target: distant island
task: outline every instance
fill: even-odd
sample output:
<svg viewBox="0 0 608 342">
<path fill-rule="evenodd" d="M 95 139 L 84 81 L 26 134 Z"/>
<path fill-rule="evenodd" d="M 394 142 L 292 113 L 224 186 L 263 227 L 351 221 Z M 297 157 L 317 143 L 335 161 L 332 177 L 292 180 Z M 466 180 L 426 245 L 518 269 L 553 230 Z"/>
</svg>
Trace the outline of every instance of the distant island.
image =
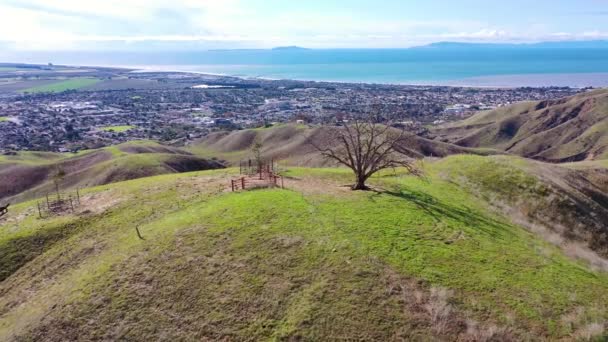
<svg viewBox="0 0 608 342">
<path fill-rule="evenodd" d="M 277 47 L 271 49 L 274 51 L 295 51 L 310 50 L 310 49 L 297 46 L 283 46 L 281 47 Z"/>
</svg>

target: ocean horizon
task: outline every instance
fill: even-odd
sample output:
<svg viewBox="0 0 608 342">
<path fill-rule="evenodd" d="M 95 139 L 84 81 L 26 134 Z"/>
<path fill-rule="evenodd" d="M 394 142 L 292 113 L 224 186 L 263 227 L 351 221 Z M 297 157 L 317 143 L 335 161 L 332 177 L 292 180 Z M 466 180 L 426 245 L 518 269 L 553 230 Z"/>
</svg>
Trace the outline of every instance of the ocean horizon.
<svg viewBox="0 0 608 342">
<path fill-rule="evenodd" d="M 148 70 L 194 72 L 248 78 L 277 79 L 355 83 L 464 86 L 491 87 L 518 87 L 527 86 L 536 87 L 559 86 L 582 87 L 608 87 L 608 48 L 543 48 L 515 47 L 511 48 L 489 47 L 451 49 L 326 49 L 264 50 L 218 50 L 174 53 L 156 52 L 56 53 L 51 56 L 54 64 L 104 66 L 120 66 Z M 35 55 L 32 61 L 41 63 L 49 60 L 36 60 Z"/>
</svg>

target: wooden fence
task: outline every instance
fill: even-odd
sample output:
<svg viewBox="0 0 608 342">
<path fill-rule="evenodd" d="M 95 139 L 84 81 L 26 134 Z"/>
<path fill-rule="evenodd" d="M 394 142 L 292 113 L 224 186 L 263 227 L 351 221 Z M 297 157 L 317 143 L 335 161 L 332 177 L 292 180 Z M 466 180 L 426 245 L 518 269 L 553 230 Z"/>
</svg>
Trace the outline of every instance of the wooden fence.
<svg viewBox="0 0 608 342">
<path fill-rule="evenodd" d="M 260 162 L 249 160 L 247 161 L 241 161 L 240 166 L 240 178 L 232 179 L 230 185 L 233 192 L 236 191 L 249 189 L 259 187 L 279 187 L 284 188 L 284 181 L 283 177 L 276 173 L 274 159 L 267 162 L 262 161 Z"/>
<path fill-rule="evenodd" d="M 250 177 L 242 177 L 235 179 L 231 179 L 231 189 L 233 192 L 236 191 L 249 189 L 263 187 L 277 187 L 284 188 L 284 180 L 282 176 L 277 175 L 269 175 L 260 179 L 257 176 L 252 178 Z"/>
</svg>

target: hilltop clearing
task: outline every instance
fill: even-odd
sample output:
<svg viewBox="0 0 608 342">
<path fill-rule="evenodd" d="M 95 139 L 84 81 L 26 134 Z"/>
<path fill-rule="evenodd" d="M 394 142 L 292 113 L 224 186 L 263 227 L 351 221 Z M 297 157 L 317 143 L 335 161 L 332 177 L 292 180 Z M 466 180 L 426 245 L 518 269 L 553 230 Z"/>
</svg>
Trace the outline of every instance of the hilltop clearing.
<svg viewBox="0 0 608 342">
<path fill-rule="evenodd" d="M 568 255 L 557 240 L 551 243 L 514 221 L 513 215 L 504 213 L 507 204 L 521 212 L 528 203 L 548 199 L 548 191 L 563 195 L 549 179 L 536 175 L 546 165 L 508 156 L 455 156 L 423 164 L 428 179 L 411 178 L 400 171 L 381 173 L 370 181 L 375 191 L 353 192 L 344 187 L 352 181 L 349 170 L 337 168 L 285 168 L 287 190 L 271 189 L 237 192 L 225 191 L 234 169 L 156 176 L 83 190 L 83 204 L 78 213 L 37 220 L 32 201 L 18 204 L 0 224 L 0 340 L 190 340 L 213 339 L 246 340 L 277 339 L 329 340 L 541 340 L 605 338 L 608 319 L 608 274 L 586 259 Z M 563 206 L 559 210 L 575 215 L 576 207 Z M 593 207 L 589 215 L 603 215 L 600 209 Z M 523 201 L 513 205 L 514 194 Z M 576 172 L 577 165 L 562 172 Z M 143 239 L 137 238 L 137 226 Z"/>
<path fill-rule="evenodd" d="M 551 162 L 566 162 L 604 159 L 608 159 L 608 90 L 598 90 L 563 99 L 538 102 L 526 102 L 478 114 L 466 120 L 443 126 L 432 131 L 439 140 L 465 147 L 491 148 L 526 157 Z"/>
</svg>

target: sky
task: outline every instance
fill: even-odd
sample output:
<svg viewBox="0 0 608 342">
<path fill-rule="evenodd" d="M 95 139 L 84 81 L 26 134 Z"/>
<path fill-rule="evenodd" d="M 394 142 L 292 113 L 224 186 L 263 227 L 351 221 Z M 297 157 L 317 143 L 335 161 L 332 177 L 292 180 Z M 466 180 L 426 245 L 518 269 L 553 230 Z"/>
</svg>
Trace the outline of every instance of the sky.
<svg viewBox="0 0 608 342">
<path fill-rule="evenodd" d="M 69 51 L 156 50 L 182 50 L 228 48 L 267 48 L 292 45 L 314 48 L 401 48 L 442 41 L 519 43 L 523 42 L 608 39 L 608 0 L 463 0 L 453 1 L 426 0 L 422 1 L 404 0 L 178 0 L 0 0 L 0 49 L 7 51 Z"/>
</svg>

